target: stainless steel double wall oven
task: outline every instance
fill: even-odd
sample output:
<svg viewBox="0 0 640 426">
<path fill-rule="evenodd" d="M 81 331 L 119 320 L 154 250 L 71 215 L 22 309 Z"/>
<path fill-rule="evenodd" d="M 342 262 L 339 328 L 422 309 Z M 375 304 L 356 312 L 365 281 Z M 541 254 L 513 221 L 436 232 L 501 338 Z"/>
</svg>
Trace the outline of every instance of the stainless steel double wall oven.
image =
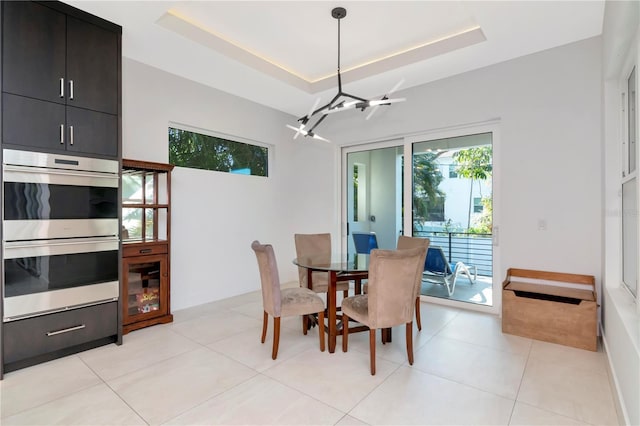
<svg viewBox="0 0 640 426">
<path fill-rule="evenodd" d="M 3 303 L 3 321 L 7 322 L 78 307 L 93 305 L 118 299 L 119 291 L 118 271 L 119 267 L 119 192 L 119 161 L 4 149 L 3 153 L 2 232 L 4 298 Z"/>
</svg>

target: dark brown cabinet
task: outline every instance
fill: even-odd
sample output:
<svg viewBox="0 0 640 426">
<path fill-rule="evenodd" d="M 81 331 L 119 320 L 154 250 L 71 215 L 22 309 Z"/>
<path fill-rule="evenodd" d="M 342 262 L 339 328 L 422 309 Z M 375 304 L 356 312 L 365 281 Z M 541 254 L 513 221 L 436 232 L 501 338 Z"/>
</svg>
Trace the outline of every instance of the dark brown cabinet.
<svg viewBox="0 0 640 426">
<path fill-rule="evenodd" d="M 121 63 L 120 59 L 121 27 L 91 16 L 81 19 L 73 15 L 70 7 L 57 3 L 22 2 L 2 2 L 2 82 L 3 100 L 2 143 L 20 148 L 113 157 L 118 156 Z"/>
<path fill-rule="evenodd" d="M 123 204 L 123 228 L 122 232 L 123 248 L 123 274 L 121 294 L 123 294 L 123 333 L 156 324 L 171 322 L 173 318 L 170 308 L 170 230 L 171 216 L 170 207 L 171 171 L 174 165 L 159 163 L 123 159 L 122 184 Z"/>
</svg>

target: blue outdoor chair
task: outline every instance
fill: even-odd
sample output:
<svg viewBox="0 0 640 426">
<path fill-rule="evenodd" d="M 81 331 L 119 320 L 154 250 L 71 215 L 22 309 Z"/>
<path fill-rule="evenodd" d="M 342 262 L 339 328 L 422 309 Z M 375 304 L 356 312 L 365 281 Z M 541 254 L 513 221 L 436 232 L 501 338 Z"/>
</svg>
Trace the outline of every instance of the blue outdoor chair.
<svg viewBox="0 0 640 426">
<path fill-rule="evenodd" d="M 376 235 L 374 232 L 367 233 L 361 232 L 352 232 L 353 240 L 355 245 L 355 249 L 357 254 L 370 254 L 371 250 L 378 249 L 378 245 Z"/>
<path fill-rule="evenodd" d="M 424 276 L 426 281 L 441 284 L 446 287 L 448 295 L 451 296 L 454 292 L 457 279 L 460 274 L 465 275 L 469 280 L 471 284 L 474 284 L 477 278 L 477 270 L 476 266 L 468 266 L 460 261 L 454 264 L 448 262 L 444 252 L 441 247 L 429 247 L 425 261 L 425 265 Z M 469 270 L 469 269 L 473 269 L 473 279 Z"/>
</svg>

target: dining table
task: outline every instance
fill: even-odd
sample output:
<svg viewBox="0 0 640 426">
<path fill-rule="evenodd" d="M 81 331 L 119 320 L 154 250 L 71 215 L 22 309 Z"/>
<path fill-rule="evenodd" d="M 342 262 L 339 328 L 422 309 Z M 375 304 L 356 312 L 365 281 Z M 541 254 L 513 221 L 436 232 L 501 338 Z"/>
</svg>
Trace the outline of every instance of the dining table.
<svg viewBox="0 0 640 426">
<path fill-rule="evenodd" d="M 311 288 L 312 278 L 313 271 L 323 271 L 328 273 L 327 310 L 326 316 L 328 325 L 327 327 L 328 337 L 328 349 L 331 354 L 335 352 L 337 334 L 341 328 L 337 319 L 337 283 L 342 281 L 355 280 L 355 292 L 359 295 L 361 281 L 368 278 L 369 266 L 369 254 L 349 254 L 335 253 L 330 255 L 317 255 L 298 257 L 293 260 L 294 264 L 307 270 L 307 279 L 308 287 Z M 384 341 L 390 341 L 390 333 L 383 334 Z M 349 332 L 360 331 L 361 327 L 353 329 L 349 328 Z"/>
</svg>

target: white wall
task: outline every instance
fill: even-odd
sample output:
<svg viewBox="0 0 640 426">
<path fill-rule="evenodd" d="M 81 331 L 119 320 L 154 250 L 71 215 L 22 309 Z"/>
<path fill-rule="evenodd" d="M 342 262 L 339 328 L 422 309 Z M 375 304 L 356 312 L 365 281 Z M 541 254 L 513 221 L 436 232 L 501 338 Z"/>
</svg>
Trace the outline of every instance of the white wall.
<svg viewBox="0 0 640 426">
<path fill-rule="evenodd" d="M 290 116 L 125 58 L 123 62 L 123 153 L 125 158 L 162 162 L 168 162 L 168 126 L 171 121 L 272 145 L 273 159 L 269 179 L 257 177 L 175 167 L 172 177 L 171 301 L 175 310 L 259 289 L 258 265 L 249 244 L 255 239 L 273 244 L 277 255 L 282 281 L 297 280 L 297 271 L 291 261 L 295 256 L 293 233 L 334 231 L 337 214 L 334 185 L 339 175 L 333 148 L 325 144 L 310 144 L 306 141 L 293 140 L 283 123 L 292 121 Z"/>
<path fill-rule="evenodd" d="M 345 143 L 377 139 L 499 118 L 502 143 L 496 156 L 500 158 L 501 204 L 493 208 L 500 211 L 500 250 L 504 267 L 519 267 L 591 274 L 600 280 L 601 197 L 600 184 L 600 39 L 591 39 L 407 90 L 408 102 L 379 110 L 374 119 L 363 124 L 363 115 L 333 115 L 324 128 L 330 139 Z M 173 177 L 172 301 L 175 309 L 234 295 L 257 288 L 255 261 L 248 247 L 254 237 L 275 244 L 284 280 L 295 279 L 295 269 L 289 264 L 294 255 L 292 234 L 296 232 L 338 231 L 339 222 L 337 154 L 323 144 L 292 139 L 284 126 L 292 117 L 131 61 L 125 59 L 123 69 L 124 97 L 124 156 L 155 161 L 168 161 L 166 129 L 170 120 L 276 145 L 272 179 L 266 179 L 176 168 Z M 538 218 L 547 220 L 548 231 L 537 231 Z"/>
<path fill-rule="evenodd" d="M 500 143 L 494 147 L 494 157 L 500 159 L 496 166 L 496 176 L 500 176 L 500 205 L 493 205 L 500 218 L 500 251 L 502 270 L 496 279 L 502 279 L 508 267 L 517 267 L 595 275 L 599 285 L 601 274 L 601 247 L 602 211 L 600 146 L 601 132 L 601 38 L 594 38 L 467 73 L 401 92 L 398 96 L 407 97 L 407 102 L 381 108 L 371 120 L 365 122 L 363 114 L 336 114 L 326 123 L 325 136 L 344 145 L 388 138 L 498 119 L 500 131 Z M 547 231 L 538 231 L 538 219 L 547 220 Z"/>
</svg>

